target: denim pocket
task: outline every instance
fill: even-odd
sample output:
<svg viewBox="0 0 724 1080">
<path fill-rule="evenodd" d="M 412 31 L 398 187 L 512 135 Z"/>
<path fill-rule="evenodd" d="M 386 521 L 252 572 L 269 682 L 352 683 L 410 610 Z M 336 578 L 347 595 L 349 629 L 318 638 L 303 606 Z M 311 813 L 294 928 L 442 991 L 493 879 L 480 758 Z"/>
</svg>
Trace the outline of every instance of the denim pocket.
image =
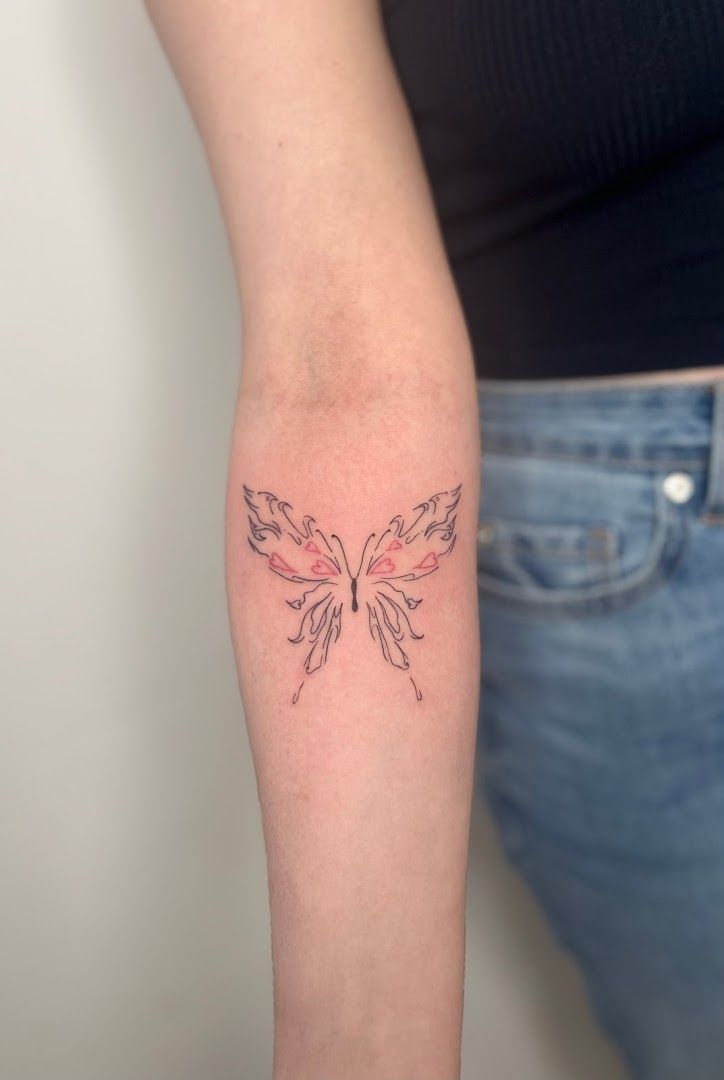
<svg viewBox="0 0 724 1080">
<path fill-rule="evenodd" d="M 673 504 L 662 492 L 662 476 L 623 474 L 573 462 L 563 470 L 535 460 L 519 461 L 514 472 L 511 462 L 489 463 L 487 480 L 493 492 L 482 501 L 478 538 L 478 582 L 482 601 L 503 605 L 522 614 L 569 615 L 599 614 L 620 609 L 641 600 L 669 577 L 681 556 L 687 533 L 687 516 L 682 507 Z"/>
</svg>

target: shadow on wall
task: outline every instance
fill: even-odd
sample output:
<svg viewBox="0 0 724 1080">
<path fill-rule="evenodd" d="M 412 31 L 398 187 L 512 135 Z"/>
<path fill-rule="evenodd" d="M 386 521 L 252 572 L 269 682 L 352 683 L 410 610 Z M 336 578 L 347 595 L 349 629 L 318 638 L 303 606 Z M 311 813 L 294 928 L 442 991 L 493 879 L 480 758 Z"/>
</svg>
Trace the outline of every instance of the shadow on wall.
<svg viewBox="0 0 724 1080">
<path fill-rule="evenodd" d="M 72 0 L 63 6 L 48 3 L 45 18 L 58 64 L 66 72 L 63 107 L 75 115 L 72 152 L 83 173 L 77 196 L 77 228 L 93 232 L 91 277 L 101 282 L 110 321 L 89 331 L 102 379 L 110 372 L 114 388 L 107 430 L 84 449 L 91 456 L 112 455 L 118 462 L 87 498 L 103 501 L 114 538 L 103 647 L 114 676 L 104 700 L 97 702 L 98 758 L 86 764 L 106 777 L 98 801 L 86 809 L 103 823 L 104 854 L 85 868 L 104 904 L 91 925 L 70 911 L 84 949 L 72 962 L 86 970 L 61 999 L 47 1000 L 37 988 L 32 1021 L 51 1028 L 46 1044 L 22 1049 L 29 1066 L 16 1072 L 33 1080 L 52 1075 L 59 1080 L 254 1080 L 271 1074 L 271 988 L 265 872 L 254 776 L 247 749 L 227 624 L 223 571 L 223 515 L 227 455 L 237 386 L 240 350 L 237 299 L 224 233 L 200 144 L 141 4 Z M 69 317 L 93 323 L 94 286 Z M 82 387 L 77 408 L 93 411 L 95 401 Z"/>
</svg>

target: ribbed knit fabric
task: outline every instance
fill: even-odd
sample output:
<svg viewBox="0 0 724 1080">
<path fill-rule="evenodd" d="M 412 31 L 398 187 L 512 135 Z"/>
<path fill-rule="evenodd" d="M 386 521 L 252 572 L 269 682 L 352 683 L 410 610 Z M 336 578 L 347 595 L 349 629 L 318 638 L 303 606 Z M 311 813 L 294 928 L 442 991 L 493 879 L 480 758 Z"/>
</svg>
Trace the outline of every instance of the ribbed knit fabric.
<svg viewBox="0 0 724 1080">
<path fill-rule="evenodd" d="M 496 378 L 535 378 L 595 375 L 724 364 L 724 0 L 382 0 L 390 46 L 419 136 L 450 260 L 466 314 L 480 373 Z"/>
</svg>

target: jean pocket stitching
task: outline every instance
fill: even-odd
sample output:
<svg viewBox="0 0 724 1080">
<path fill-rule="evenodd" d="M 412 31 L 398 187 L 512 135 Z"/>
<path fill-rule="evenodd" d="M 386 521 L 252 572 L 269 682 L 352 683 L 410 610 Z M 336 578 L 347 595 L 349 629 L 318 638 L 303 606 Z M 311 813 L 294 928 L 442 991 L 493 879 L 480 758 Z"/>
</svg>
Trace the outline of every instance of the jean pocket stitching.
<svg viewBox="0 0 724 1080">
<path fill-rule="evenodd" d="M 500 581 L 482 571 L 478 571 L 478 585 L 483 596 L 498 600 L 522 612 L 567 615 L 573 614 L 600 613 L 632 604 L 647 595 L 670 576 L 678 562 L 684 546 L 686 530 L 686 519 L 680 508 L 672 505 L 660 494 L 657 504 L 656 523 L 645 558 L 635 569 L 621 575 L 585 586 L 549 589 L 533 585 L 517 586 Z"/>
<path fill-rule="evenodd" d="M 536 555 L 549 559 L 596 565 L 612 565 L 619 559 L 616 530 L 601 524 L 586 526 L 564 526 L 559 530 L 563 534 L 553 542 L 546 536 L 528 541 L 518 539 L 511 533 L 526 527 L 527 523 L 506 521 L 506 526 L 503 531 L 495 520 L 483 518 L 478 523 L 479 530 L 477 545 L 480 551 L 494 545 L 497 550 L 522 555 Z M 540 526 L 542 530 L 555 533 L 557 527 Z M 485 530 L 486 538 L 481 540 L 480 533 L 481 527 Z"/>
</svg>

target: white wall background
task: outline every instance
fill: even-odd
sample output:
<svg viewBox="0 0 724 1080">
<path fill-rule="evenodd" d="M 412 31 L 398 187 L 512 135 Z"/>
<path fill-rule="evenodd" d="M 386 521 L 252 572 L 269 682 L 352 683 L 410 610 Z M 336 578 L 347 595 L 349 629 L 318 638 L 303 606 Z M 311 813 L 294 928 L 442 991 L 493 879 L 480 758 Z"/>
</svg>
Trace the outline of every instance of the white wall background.
<svg viewBox="0 0 724 1080">
<path fill-rule="evenodd" d="M 222 571 L 222 518 L 225 459 L 237 376 L 239 339 L 230 265 L 209 177 L 190 121 L 137 0 L 5 0 L 2 20 L 0 217 L 2 228 L 0 459 L 2 494 L 0 644 L 0 831 L 2 835 L 0 1073 L 9 1080 L 262 1080 L 269 1075 L 271 1023 L 265 880 L 258 810 L 227 633 Z M 501 863 L 490 826 L 479 813 L 471 869 L 467 1010 L 464 1043 L 466 1080 L 615 1080 L 623 1074 L 588 1019 L 576 974 L 555 949 L 526 894 Z"/>
</svg>

